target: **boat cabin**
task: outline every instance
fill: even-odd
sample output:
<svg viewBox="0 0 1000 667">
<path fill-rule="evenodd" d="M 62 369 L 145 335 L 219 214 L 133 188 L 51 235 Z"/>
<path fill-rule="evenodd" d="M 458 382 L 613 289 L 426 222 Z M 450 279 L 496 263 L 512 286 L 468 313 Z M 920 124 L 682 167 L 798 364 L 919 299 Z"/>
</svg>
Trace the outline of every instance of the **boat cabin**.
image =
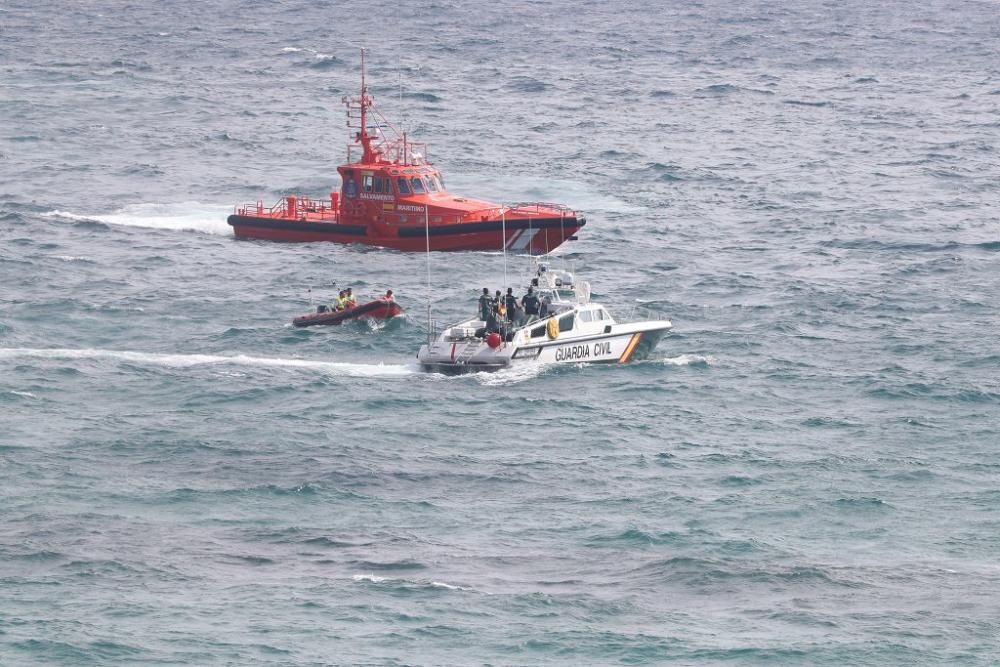
<svg viewBox="0 0 1000 667">
<path fill-rule="evenodd" d="M 414 166 L 387 165 L 383 166 L 349 164 L 338 167 L 342 182 L 340 195 L 342 203 L 341 211 L 344 222 L 378 221 L 401 224 L 408 222 L 423 222 L 425 207 L 430 204 L 431 198 L 447 194 L 440 171 L 430 165 Z"/>
</svg>

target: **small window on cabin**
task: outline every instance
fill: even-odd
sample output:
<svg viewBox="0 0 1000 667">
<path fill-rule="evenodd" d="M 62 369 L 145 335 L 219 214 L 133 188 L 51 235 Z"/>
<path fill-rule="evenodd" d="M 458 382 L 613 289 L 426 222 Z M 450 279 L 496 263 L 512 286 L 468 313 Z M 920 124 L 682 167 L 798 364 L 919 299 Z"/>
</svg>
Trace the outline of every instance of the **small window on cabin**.
<svg viewBox="0 0 1000 667">
<path fill-rule="evenodd" d="M 574 313 L 570 313 L 566 315 L 559 318 L 559 331 L 562 332 L 569 331 L 573 329 L 574 319 Z"/>
<path fill-rule="evenodd" d="M 440 191 L 444 192 L 446 189 L 444 183 L 443 177 L 437 171 L 433 175 L 436 181 Z"/>
<path fill-rule="evenodd" d="M 420 177 L 418 176 L 412 176 L 410 181 L 412 188 L 414 194 L 421 194 L 425 192 L 424 186 Z"/>
<path fill-rule="evenodd" d="M 379 194 L 383 193 L 383 179 L 380 177 L 376 177 L 374 184 L 374 189 L 375 193 L 379 193 Z"/>
<path fill-rule="evenodd" d="M 546 326 L 542 325 L 531 330 L 530 335 L 531 338 L 537 338 L 542 337 L 546 335 Z"/>
<path fill-rule="evenodd" d="M 583 322 L 588 322 L 593 321 L 595 312 L 591 311 L 581 311 L 579 314 L 580 320 Z"/>
<path fill-rule="evenodd" d="M 370 175 L 365 175 L 363 178 L 363 191 L 369 193 L 373 191 L 374 183 L 374 176 Z"/>
<path fill-rule="evenodd" d="M 404 177 L 398 177 L 397 180 L 397 185 L 400 195 L 406 195 L 410 194 L 410 188 L 407 179 Z"/>
<path fill-rule="evenodd" d="M 432 175 L 429 175 L 424 178 L 426 186 L 429 192 L 437 192 L 438 190 L 436 182 Z"/>
<path fill-rule="evenodd" d="M 382 179 L 383 181 L 383 193 L 391 195 L 393 192 L 391 178 L 386 177 Z"/>
</svg>

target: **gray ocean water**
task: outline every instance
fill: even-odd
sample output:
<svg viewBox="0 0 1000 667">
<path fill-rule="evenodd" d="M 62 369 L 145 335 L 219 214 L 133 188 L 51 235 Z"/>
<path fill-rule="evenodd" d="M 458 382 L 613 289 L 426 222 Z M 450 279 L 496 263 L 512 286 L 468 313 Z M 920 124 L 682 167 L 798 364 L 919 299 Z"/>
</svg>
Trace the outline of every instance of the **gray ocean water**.
<svg viewBox="0 0 1000 667">
<path fill-rule="evenodd" d="M 6 0 L 0 7 L 0 665 L 992 665 L 1000 663 L 1000 316 L 1000 158 L 1000 4 L 993 2 L 651 2 L 426 2 L 377 5 L 219 0 L 149 3 Z M 647 361 L 627 366 L 533 367 L 456 378 L 420 373 L 413 358 L 425 335 L 426 303 L 443 322 L 470 315 L 480 287 L 523 286 L 527 259 L 492 252 L 414 255 L 361 247 L 236 242 L 224 220 L 235 204 L 296 192 L 321 198 L 334 186 L 348 139 L 340 97 L 358 89 L 360 46 L 368 47 L 369 81 L 379 107 L 430 148 L 452 191 L 501 201 L 556 200 L 584 212 L 589 224 L 556 254 L 593 284 L 594 297 L 623 319 L 640 305 L 674 321 L 674 331 Z M 333 282 L 366 296 L 393 287 L 409 316 L 386 324 L 297 331 L 288 321 L 334 293 Z"/>
</svg>

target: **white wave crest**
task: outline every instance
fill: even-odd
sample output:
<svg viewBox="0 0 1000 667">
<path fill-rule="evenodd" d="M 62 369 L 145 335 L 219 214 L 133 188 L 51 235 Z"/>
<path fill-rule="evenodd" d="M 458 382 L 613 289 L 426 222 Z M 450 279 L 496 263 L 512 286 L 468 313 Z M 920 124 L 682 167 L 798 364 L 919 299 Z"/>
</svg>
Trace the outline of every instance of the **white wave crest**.
<svg viewBox="0 0 1000 667">
<path fill-rule="evenodd" d="M 468 591 L 473 589 L 457 585 L 449 584 L 444 582 L 432 581 L 430 583 L 431 586 L 443 588 L 450 590 L 457 590 Z"/>
<path fill-rule="evenodd" d="M 229 213 L 233 211 L 232 206 L 219 204 L 209 205 L 196 202 L 185 202 L 173 204 L 164 204 L 150 203 L 130 205 L 114 213 L 83 215 L 67 211 L 53 210 L 42 214 L 46 216 L 63 218 L 76 221 L 95 221 L 113 225 L 184 231 L 193 231 L 221 235 L 231 235 L 231 228 L 226 221 Z"/>
<path fill-rule="evenodd" d="M 418 373 L 416 366 L 397 364 L 370 364 L 316 361 L 310 360 L 253 357 L 244 355 L 227 356 L 198 354 L 172 354 L 92 349 L 0 348 L 0 360 L 30 357 L 36 358 L 69 360 L 86 359 L 107 360 L 175 368 L 185 368 L 204 365 L 230 365 L 271 368 L 290 368 L 315 370 L 331 374 L 355 377 L 403 377 Z"/>
<path fill-rule="evenodd" d="M 25 391 L 10 390 L 9 393 L 15 395 L 28 398 L 32 398 L 34 399 L 38 397 L 34 393 Z"/>
<path fill-rule="evenodd" d="M 387 581 L 398 582 L 405 585 L 428 586 L 450 590 L 456 590 L 469 591 L 474 589 L 438 581 L 414 580 L 384 577 L 372 574 L 356 574 L 352 576 L 352 580 L 360 582 L 365 581 L 375 583 L 382 583 Z"/>
<path fill-rule="evenodd" d="M 694 354 L 684 354 L 674 357 L 664 358 L 660 360 L 663 364 L 679 366 L 700 366 L 709 365 L 715 362 L 714 357 Z"/>
</svg>

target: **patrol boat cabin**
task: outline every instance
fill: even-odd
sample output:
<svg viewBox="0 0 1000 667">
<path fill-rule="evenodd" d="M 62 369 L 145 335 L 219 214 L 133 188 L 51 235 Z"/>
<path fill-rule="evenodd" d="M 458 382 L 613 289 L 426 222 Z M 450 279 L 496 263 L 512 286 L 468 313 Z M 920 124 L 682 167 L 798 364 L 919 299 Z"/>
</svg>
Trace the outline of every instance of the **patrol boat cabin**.
<svg viewBox="0 0 1000 667">
<path fill-rule="evenodd" d="M 342 98 L 347 108 L 348 126 L 354 130 L 353 143 L 347 146 L 347 162 L 337 168 L 341 181 L 340 190 L 331 192 L 328 199 L 289 194 L 267 207 L 262 200 L 237 207 L 228 220 L 236 237 L 282 241 L 327 241 L 382 246 L 404 251 L 446 250 L 501 250 L 531 254 L 545 254 L 570 239 L 586 224 L 586 219 L 563 204 L 536 202 L 503 205 L 493 202 L 449 193 L 439 170 L 429 161 L 427 144 L 410 141 L 405 132 L 398 131 L 376 108 L 366 85 L 363 49 L 360 96 Z"/>
<path fill-rule="evenodd" d="M 654 319 L 624 323 L 617 322 L 603 305 L 590 302 L 590 285 L 585 281 L 577 282 L 573 273 L 565 270 L 552 271 L 540 264 L 530 286 L 542 305 L 537 318 L 517 319 L 510 324 L 494 323 L 478 317 L 449 326 L 438 334 L 432 325 L 427 344 L 421 346 L 417 356 L 422 368 L 431 372 L 457 373 L 500 370 L 525 359 L 545 363 L 625 363 L 646 358 L 672 327 L 670 320 Z"/>
</svg>

